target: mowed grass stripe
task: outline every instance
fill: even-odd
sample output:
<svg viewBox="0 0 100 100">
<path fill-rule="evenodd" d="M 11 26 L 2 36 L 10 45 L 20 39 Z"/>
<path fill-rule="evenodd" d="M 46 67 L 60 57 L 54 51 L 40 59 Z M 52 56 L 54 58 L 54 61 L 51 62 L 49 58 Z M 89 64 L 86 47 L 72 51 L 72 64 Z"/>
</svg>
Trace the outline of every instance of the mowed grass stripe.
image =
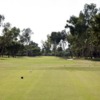
<svg viewBox="0 0 100 100">
<path fill-rule="evenodd" d="M 17 100 L 19 99 L 20 100 L 23 98 L 24 98 L 28 96 L 27 94 L 26 96 L 27 92 L 31 91 L 32 88 L 35 88 L 35 84 L 36 86 L 42 76 L 43 72 L 37 71 L 31 73 L 27 70 L 28 71 L 23 70 L 25 71 L 19 71 L 21 72 L 15 71 L 11 71 L 12 74 L 9 74 L 9 77 L 6 77 L 5 80 L 2 81 L 2 85 L 0 87 L 1 87 L 0 92 L 1 96 L 0 99 L 3 100 L 1 99 L 6 100 L 14 100 L 12 99 Z M 21 76 L 25 77 L 23 78 L 25 79 L 21 79 Z"/>
<path fill-rule="evenodd" d="M 0 60 L 0 100 L 100 100 L 100 80 L 99 75 L 100 77 L 100 72 L 99 68 L 100 62 L 95 62 L 84 60 L 73 60 L 71 61 L 59 58 L 53 57 L 42 57 L 30 58 L 26 57 L 28 58 L 19 58 L 11 59 L 5 58 L 5 60 Z M 21 76 L 25 77 L 23 78 L 25 79 L 21 79 Z M 3 64 L 4 62 L 4 66 Z M 8 63 L 8 67 L 7 65 Z"/>
</svg>

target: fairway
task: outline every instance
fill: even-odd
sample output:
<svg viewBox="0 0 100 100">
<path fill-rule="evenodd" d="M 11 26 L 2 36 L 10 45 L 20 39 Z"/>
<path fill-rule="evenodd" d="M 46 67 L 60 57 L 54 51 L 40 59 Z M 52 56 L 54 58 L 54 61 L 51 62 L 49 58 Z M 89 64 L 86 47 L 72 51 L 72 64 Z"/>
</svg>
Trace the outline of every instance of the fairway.
<svg viewBox="0 0 100 100">
<path fill-rule="evenodd" d="M 80 60 L 69 60 L 56 57 L 46 57 L 42 56 L 44 57 L 29 57 L 9 58 L 0 58 L 0 100 L 100 100 L 100 61 Z M 23 79 L 20 78 L 23 77 Z"/>
</svg>

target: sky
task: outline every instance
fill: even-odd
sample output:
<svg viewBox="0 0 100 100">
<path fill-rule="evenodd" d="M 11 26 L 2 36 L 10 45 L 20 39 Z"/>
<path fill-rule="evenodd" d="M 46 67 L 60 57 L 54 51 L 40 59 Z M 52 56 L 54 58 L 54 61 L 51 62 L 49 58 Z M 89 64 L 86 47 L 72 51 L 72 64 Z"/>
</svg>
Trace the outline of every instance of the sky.
<svg viewBox="0 0 100 100">
<path fill-rule="evenodd" d="M 31 38 L 34 42 L 38 43 L 40 47 L 42 45 L 41 43 L 42 39 L 44 42 L 47 38 L 47 34 L 51 34 L 51 32 L 56 31 L 56 32 L 61 31 L 65 29 L 64 27 L 66 24 L 66 20 L 67 20 L 73 15 L 78 16 L 79 12 L 84 9 L 84 4 L 89 3 L 87 4 L 94 3 L 97 5 L 97 8 L 100 8 L 100 0 L 0 0 L 0 14 L 5 16 L 5 22 L 10 22 L 13 28 L 13 26 L 15 26 L 21 29 L 21 30 L 25 28 L 31 28 L 31 29 L 34 33 Z"/>
</svg>

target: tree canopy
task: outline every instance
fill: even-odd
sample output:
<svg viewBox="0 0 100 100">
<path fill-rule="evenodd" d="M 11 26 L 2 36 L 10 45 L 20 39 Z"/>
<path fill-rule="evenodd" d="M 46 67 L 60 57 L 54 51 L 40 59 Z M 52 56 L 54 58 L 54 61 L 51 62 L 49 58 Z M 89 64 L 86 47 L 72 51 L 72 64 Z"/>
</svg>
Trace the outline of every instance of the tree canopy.
<svg viewBox="0 0 100 100">
<path fill-rule="evenodd" d="M 79 12 L 79 14 L 78 16 L 72 15 L 66 22 L 65 29 L 64 29 L 61 31 L 54 31 L 50 33 L 52 34 L 47 35 L 47 40 L 43 41 L 42 42 L 42 49 L 38 46 L 39 45 L 32 40 L 31 41 L 31 36 L 33 33 L 33 31 L 29 28 L 19 29 L 21 28 L 16 27 L 12 27 L 10 23 L 8 22 L 4 23 L 5 17 L 2 15 L 0 15 L 0 27 L 2 27 L 2 32 L 0 36 L 0 54 L 1 56 L 6 55 L 15 57 L 16 55 L 25 56 L 37 56 L 42 54 L 43 55 L 59 56 L 66 57 L 64 56 L 79 57 L 89 57 L 91 58 L 96 57 L 100 57 L 100 9 L 98 9 L 94 3 L 90 3 L 92 4 L 85 4 L 83 10 Z M 66 29 L 69 29 L 69 31 L 66 31 Z M 67 42 L 68 44 L 68 48 L 66 48 L 67 46 Z"/>
<path fill-rule="evenodd" d="M 25 56 L 35 56 L 40 55 L 40 48 L 39 48 L 37 43 L 36 43 L 31 40 L 31 36 L 33 33 L 31 29 L 30 28 L 26 28 L 22 30 L 19 28 L 15 27 L 11 27 L 11 24 L 7 22 L 8 23 L 3 23 L 4 18 L 5 19 L 3 15 L 0 15 L 0 24 L 3 29 L 2 28 L 2 33 L 0 37 L 0 54 L 1 56 L 6 55 L 8 55 L 9 58 L 11 56 L 16 57 L 16 55 Z"/>
<path fill-rule="evenodd" d="M 78 17 L 74 16 L 71 16 L 69 20 L 67 20 L 67 24 L 66 24 L 65 28 L 69 28 L 70 30 L 70 34 L 67 34 L 67 39 L 69 43 L 69 47 L 74 56 L 83 57 L 81 56 L 86 57 L 100 57 L 100 13 L 99 9 L 97 9 L 95 4 L 91 3 L 93 4 L 88 5 L 90 4 L 85 4 L 83 11 L 80 12 Z"/>
</svg>

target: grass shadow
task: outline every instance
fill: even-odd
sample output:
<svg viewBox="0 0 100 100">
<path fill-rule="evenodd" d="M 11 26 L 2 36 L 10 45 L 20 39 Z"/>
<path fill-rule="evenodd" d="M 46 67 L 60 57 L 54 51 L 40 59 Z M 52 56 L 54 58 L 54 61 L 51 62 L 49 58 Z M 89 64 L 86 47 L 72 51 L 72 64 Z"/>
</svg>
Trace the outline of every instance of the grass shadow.
<svg viewBox="0 0 100 100">
<path fill-rule="evenodd" d="M 64 67 L 60 66 L 62 67 L 46 67 L 36 68 L 32 70 L 65 70 L 68 71 L 66 70 L 71 71 L 100 71 L 100 67 Z"/>
<path fill-rule="evenodd" d="M 92 58 L 85 58 L 85 60 L 95 61 L 100 62 L 100 58 L 96 58 L 90 59 Z"/>
<path fill-rule="evenodd" d="M 0 58 L 0 60 L 6 60 L 8 59 L 3 58 Z"/>
<path fill-rule="evenodd" d="M 91 58 L 93 59 L 89 58 L 81 58 L 75 57 L 77 58 L 65 57 L 59 57 L 60 59 L 71 60 L 87 60 L 100 62 L 100 58 Z"/>
</svg>

